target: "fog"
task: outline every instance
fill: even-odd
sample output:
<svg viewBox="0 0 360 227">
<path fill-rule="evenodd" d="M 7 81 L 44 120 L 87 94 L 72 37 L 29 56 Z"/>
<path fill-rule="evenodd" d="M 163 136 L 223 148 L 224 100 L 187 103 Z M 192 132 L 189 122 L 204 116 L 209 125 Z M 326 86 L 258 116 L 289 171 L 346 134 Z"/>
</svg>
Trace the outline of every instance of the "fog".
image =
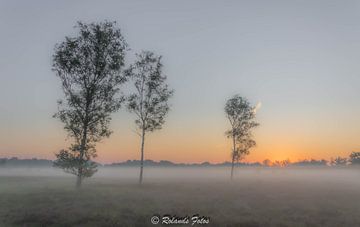
<svg viewBox="0 0 360 227">
<path fill-rule="evenodd" d="M 360 185 L 360 169 L 347 167 L 338 168 L 324 167 L 309 167 L 287 168 L 242 167 L 241 167 L 235 169 L 235 177 L 234 181 L 257 180 L 266 181 L 294 181 L 317 182 L 322 183 L 329 182 L 343 184 L 349 184 Z M 185 180 L 194 181 L 230 181 L 230 167 L 145 167 L 144 176 L 145 182 L 160 181 L 187 181 Z M 24 177 L 28 176 L 37 177 L 58 177 L 73 178 L 73 175 L 65 173 L 60 169 L 43 167 L 39 168 L 33 167 L 6 167 L 0 169 L 0 176 L 15 176 Z M 138 180 L 139 171 L 139 167 L 100 167 L 93 177 L 85 179 L 88 180 L 109 179 L 124 180 Z"/>
<path fill-rule="evenodd" d="M 143 226 L 153 226 L 150 221 L 154 214 L 163 217 L 167 214 L 184 217 L 196 214 L 207 217 L 210 222 L 207 226 L 360 226 L 360 169 L 347 167 L 340 168 L 326 167 L 270 168 L 261 167 L 257 168 L 242 167 L 236 169 L 233 181 L 230 180 L 230 168 L 224 167 L 144 167 L 144 181 L 141 187 L 138 183 L 139 167 L 101 167 L 93 177 L 85 179 L 80 190 L 75 189 L 75 177 L 55 168 L 34 168 L 2 167 L 0 171 L 0 226 Z"/>
</svg>

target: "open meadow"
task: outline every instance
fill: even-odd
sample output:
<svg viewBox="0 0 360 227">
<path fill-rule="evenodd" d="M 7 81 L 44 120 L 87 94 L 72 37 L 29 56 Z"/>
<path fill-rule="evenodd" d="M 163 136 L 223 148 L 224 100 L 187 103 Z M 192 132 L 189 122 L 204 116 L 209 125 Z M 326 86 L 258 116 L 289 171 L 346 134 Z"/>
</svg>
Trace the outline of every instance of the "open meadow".
<svg viewBox="0 0 360 227">
<path fill-rule="evenodd" d="M 137 183 L 138 168 L 100 168 L 98 173 L 92 178 L 85 180 L 81 190 L 74 189 L 75 178 L 64 174 L 60 170 L 44 168 L 30 169 L 0 168 L 0 226 L 142 226 L 155 226 L 149 221 L 154 214 L 162 216 L 167 214 L 179 217 L 191 216 L 196 214 L 210 218 L 209 224 L 204 226 L 292 226 L 360 226 L 360 169 L 308 168 L 293 169 L 238 168 L 235 173 L 235 178 L 232 183 L 229 178 L 229 169 L 220 167 L 212 168 L 199 167 L 195 168 L 146 168 L 144 183 L 140 187 Z"/>
</svg>

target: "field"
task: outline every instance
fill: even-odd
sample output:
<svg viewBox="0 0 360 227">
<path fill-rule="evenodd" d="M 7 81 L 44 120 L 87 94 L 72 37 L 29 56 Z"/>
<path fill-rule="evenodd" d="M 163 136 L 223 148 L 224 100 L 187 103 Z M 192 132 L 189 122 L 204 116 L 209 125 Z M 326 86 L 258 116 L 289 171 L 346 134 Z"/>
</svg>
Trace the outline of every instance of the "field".
<svg viewBox="0 0 360 227">
<path fill-rule="evenodd" d="M 251 169 L 241 168 L 236 170 L 236 177 L 232 183 L 229 179 L 229 169 L 221 168 L 199 168 L 145 168 L 145 183 L 141 186 L 137 185 L 138 168 L 102 168 L 92 179 L 86 179 L 81 190 L 75 190 L 74 185 L 75 181 L 74 177 L 64 174 L 60 170 L 48 169 L 0 169 L 0 226 L 154 226 L 149 220 L 154 214 L 165 215 L 175 215 L 179 217 L 190 216 L 197 214 L 210 218 L 209 224 L 204 226 L 292 226 L 360 226 L 360 169 L 333 169 L 329 168 L 319 169 Z"/>
</svg>

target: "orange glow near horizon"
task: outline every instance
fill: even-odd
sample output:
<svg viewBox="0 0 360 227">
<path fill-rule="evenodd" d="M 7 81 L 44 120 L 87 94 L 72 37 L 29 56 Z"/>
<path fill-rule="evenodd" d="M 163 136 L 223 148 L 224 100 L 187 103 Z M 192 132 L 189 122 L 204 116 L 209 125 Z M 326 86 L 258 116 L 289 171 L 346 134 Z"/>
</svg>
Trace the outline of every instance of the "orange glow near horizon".
<svg viewBox="0 0 360 227">
<path fill-rule="evenodd" d="M 341 125 L 328 124 L 332 119 L 322 122 L 324 118 L 321 116 L 310 121 L 300 116 L 272 118 L 264 118 L 266 110 L 261 110 L 257 120 L 262 124 L 253 132 L 257 145 L 243 161 L 248 162 L 261 162 L 266 159 L 273 161 L 289 159 L 293 162 L 305 159 L 329 159 L 336 156 L 347 157 L 353 151 L 360 151 L 360 145 L 356 136 L 360 134 L 360 127 L 352 127 L 352 124 L 359 124 L 358 120 L 344 119 Z M 207 161 L 213 163 L 219 163 L 231 160 L 230 156 L 231 150 L 231 141 L 225 137 L 224 133 L 228 126 L 226 119 L 222 112 L 214 117 L 204 118 L 199 121 L 192 119 L 174 120 L 171 114 L 162 130 L 147 134 L 145 142 L 145 159 L 150 159 L 155 161 L 166 160 L 178 163 L 199 163 Z M 38 158 L 55 159 L 55 153 L 62 149 L 67 148 L 72 139 L 67 138 L 61 123 L 53 119 L 49 119 L 49 126 L 45 127 L 31 125 L 20 130 L 9 131 L 0 134 L 2 140 L 0 157 Z M 111 128 L 114 133 L 97 145 L 98 156 L 95 161 L 103 163 L 121 162 L 140 158 L 140 139 L 133 131 L 134 127 L 133 119 L 124 119 L 120 117 L 112 121 Z M 293 120 L 297 119 L 296 125 Z"/>
<path fill-rule="evenodd" d="M 146 139 L 145 152 L 145 159 L 150 159 L 155 161 L 166 160 L 178 163 L 199 163 L 207 161 L 213 163 L 218 163 L 230 161 L 231 145 L 231 141 L 224 136 L 223 127 L 211 127 L 214 129 L 205 133 L 201 127 L 194 129 L 190 134 L 186 134 L 187 129 L 183 129 L 174 127 L 175 129 L 166 128 L 162 131 L 156 132 L 148 135 Z M 248 162 L 261 162 L 266 159 L 270 159 L 271 161 L 288 159 L 292 162 L 305 159 L 328 159 L 339 156 L 346 157 L 352 152 L 360 148 L 357 144 L 356 136 L 349 136 L 342 140 L 329 142 L 328 138 L 316 137 L 312 137 L 312 135 L 305 136 L 302 134 L 285 135 L 288 133 L 269 133 L 265 127 L 256 129 L 255 137 L 258 144 L 243 161 Z M 70 139 L 64 141 L 65 136 L 64 132 L 58 131 L 52 135 L 42 132 L 38 134 L 25 137 L 20 144 L 16 144 L 15 138 L 8 136 L 9 140 L 6 141 L 5 147 L 10 148 L 1 156 L 10 157 L 16 156 L 20 158 L 39 158 L 54 159 L 54 153 L 63 148 L 68 146 Z M 134 133 L 127 133 L 126 130 L 114 134 L 109 138 L 105 139 L 97 145 L 98 156 L 95 160 L 104 163 L 120 162 L 128 160 L 139 159 L 140 155 L 140 138 Z M 341 138 L 338 134 L 337 138 Z M 48 141 L 43 143 L 40 141 Z"/>
</svg>

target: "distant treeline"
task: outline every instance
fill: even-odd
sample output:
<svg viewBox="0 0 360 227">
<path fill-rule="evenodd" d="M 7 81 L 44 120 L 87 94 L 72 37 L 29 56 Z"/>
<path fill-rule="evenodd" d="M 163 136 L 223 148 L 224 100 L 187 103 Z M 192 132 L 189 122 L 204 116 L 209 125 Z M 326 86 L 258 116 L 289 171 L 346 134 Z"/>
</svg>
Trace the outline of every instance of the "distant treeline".
<svg viewBox="0 0 360 227">
<path fill-rule="evenodd" d="M 342 166 L 360 164 L 360 152 L 354 152 L 347 158 L 340 158 L 342 157 L 333 158 L 329 161 L 323 159 L 319 160 L 313 159 L 306 159 L 295 162 L 288 160 L 275 161 L 273 162 L 267 159 L 262 162 L 252 162 L 254 163 L 246 162 L 239 162 L 234 165 L 244 167 L 284 167 L 311 166 Z M 10 158 L 0 158 L 0 167 L 53 167 L 53 160 L 31 158 L 33 159 L 20 159 L 16 157 Z M 175 163 L 170 161 L 162 160 L 161 161 L 145 160 L 144 162 L 144 166 L 157 167 L 212 167 L 232 166 L 232 162 L 214 163 L 205 162 L 201 163 Z M 98 166 L 107 167 L 136 167 L 140 164 L 140 160 L 127 160 L 127 161 L 109 164 L 105 164 L 97 163 Z"/>
<path fill-rule="evenodd" d="M 33 158 L 31 159 L 18 159 L 17 157 L 13 157 L 11 158 L 0 158 L 0 167 L 24 167 L 22 166 L 30 167 L 34 166 L 35 167 L 49 167 L 53 166 L 53 162 L 52 160 L 42 159 Z"/>
<path fill-rule="evenodd" d="M 174 163 L 170 161 L 162 160 L 158 162 L 151 160 L 145 160 L 144 163 L 145 166 L 151 166 L 172 167 L 190 167 L 205 166 L 203 167 L 210 166 L 231 166 L 232 164 L 231 162 L 215 163 L 204 162 L 202 163 Z M 129 167 L 134 166 L 138 166 L 140 162 L 139 160 L 128 160 L 128 161 L 116 163 L 108 164 L 107 164 L 103 166 L 112 167 L 125 166 Z M 250 163 L 242 162 L 240 162 L 235 165 L 242 166 L 247 166 L 251 167 L 258 166 L 262 166 L 262 164 L 258 162 Z"/>
<path fill-rule="evenodd" d="M 30 167 L 51 167 L 54 165 L 52 160 L 32 158 L 33 159 L 20 159 L 16 157 L 10 158 L 0 158 L 0 167 L 18 167 L 16 166 L 23 167 L 21 166 Z M 222 163 L 214 164 L 208 162 L 198 163 L 174 163 L 170 161 L 162 160 L 158 162 L 151 160 L 144 160 L 144 166 L 163 167 L 180 167 L 203 166 L 231 166 L 231 162 L 226 162 Z M 99 166 L 108 167 L 121 167 L 119 166 L 128 167 L 138 167 L 140 163 L 140 160 L 129 160 L 117 163 L 107 164 L 95 163 Z M 237 163 L 238 166 L 261 166 L 262 164 L 258 162 L 253 163 Z"/>
</svg>

